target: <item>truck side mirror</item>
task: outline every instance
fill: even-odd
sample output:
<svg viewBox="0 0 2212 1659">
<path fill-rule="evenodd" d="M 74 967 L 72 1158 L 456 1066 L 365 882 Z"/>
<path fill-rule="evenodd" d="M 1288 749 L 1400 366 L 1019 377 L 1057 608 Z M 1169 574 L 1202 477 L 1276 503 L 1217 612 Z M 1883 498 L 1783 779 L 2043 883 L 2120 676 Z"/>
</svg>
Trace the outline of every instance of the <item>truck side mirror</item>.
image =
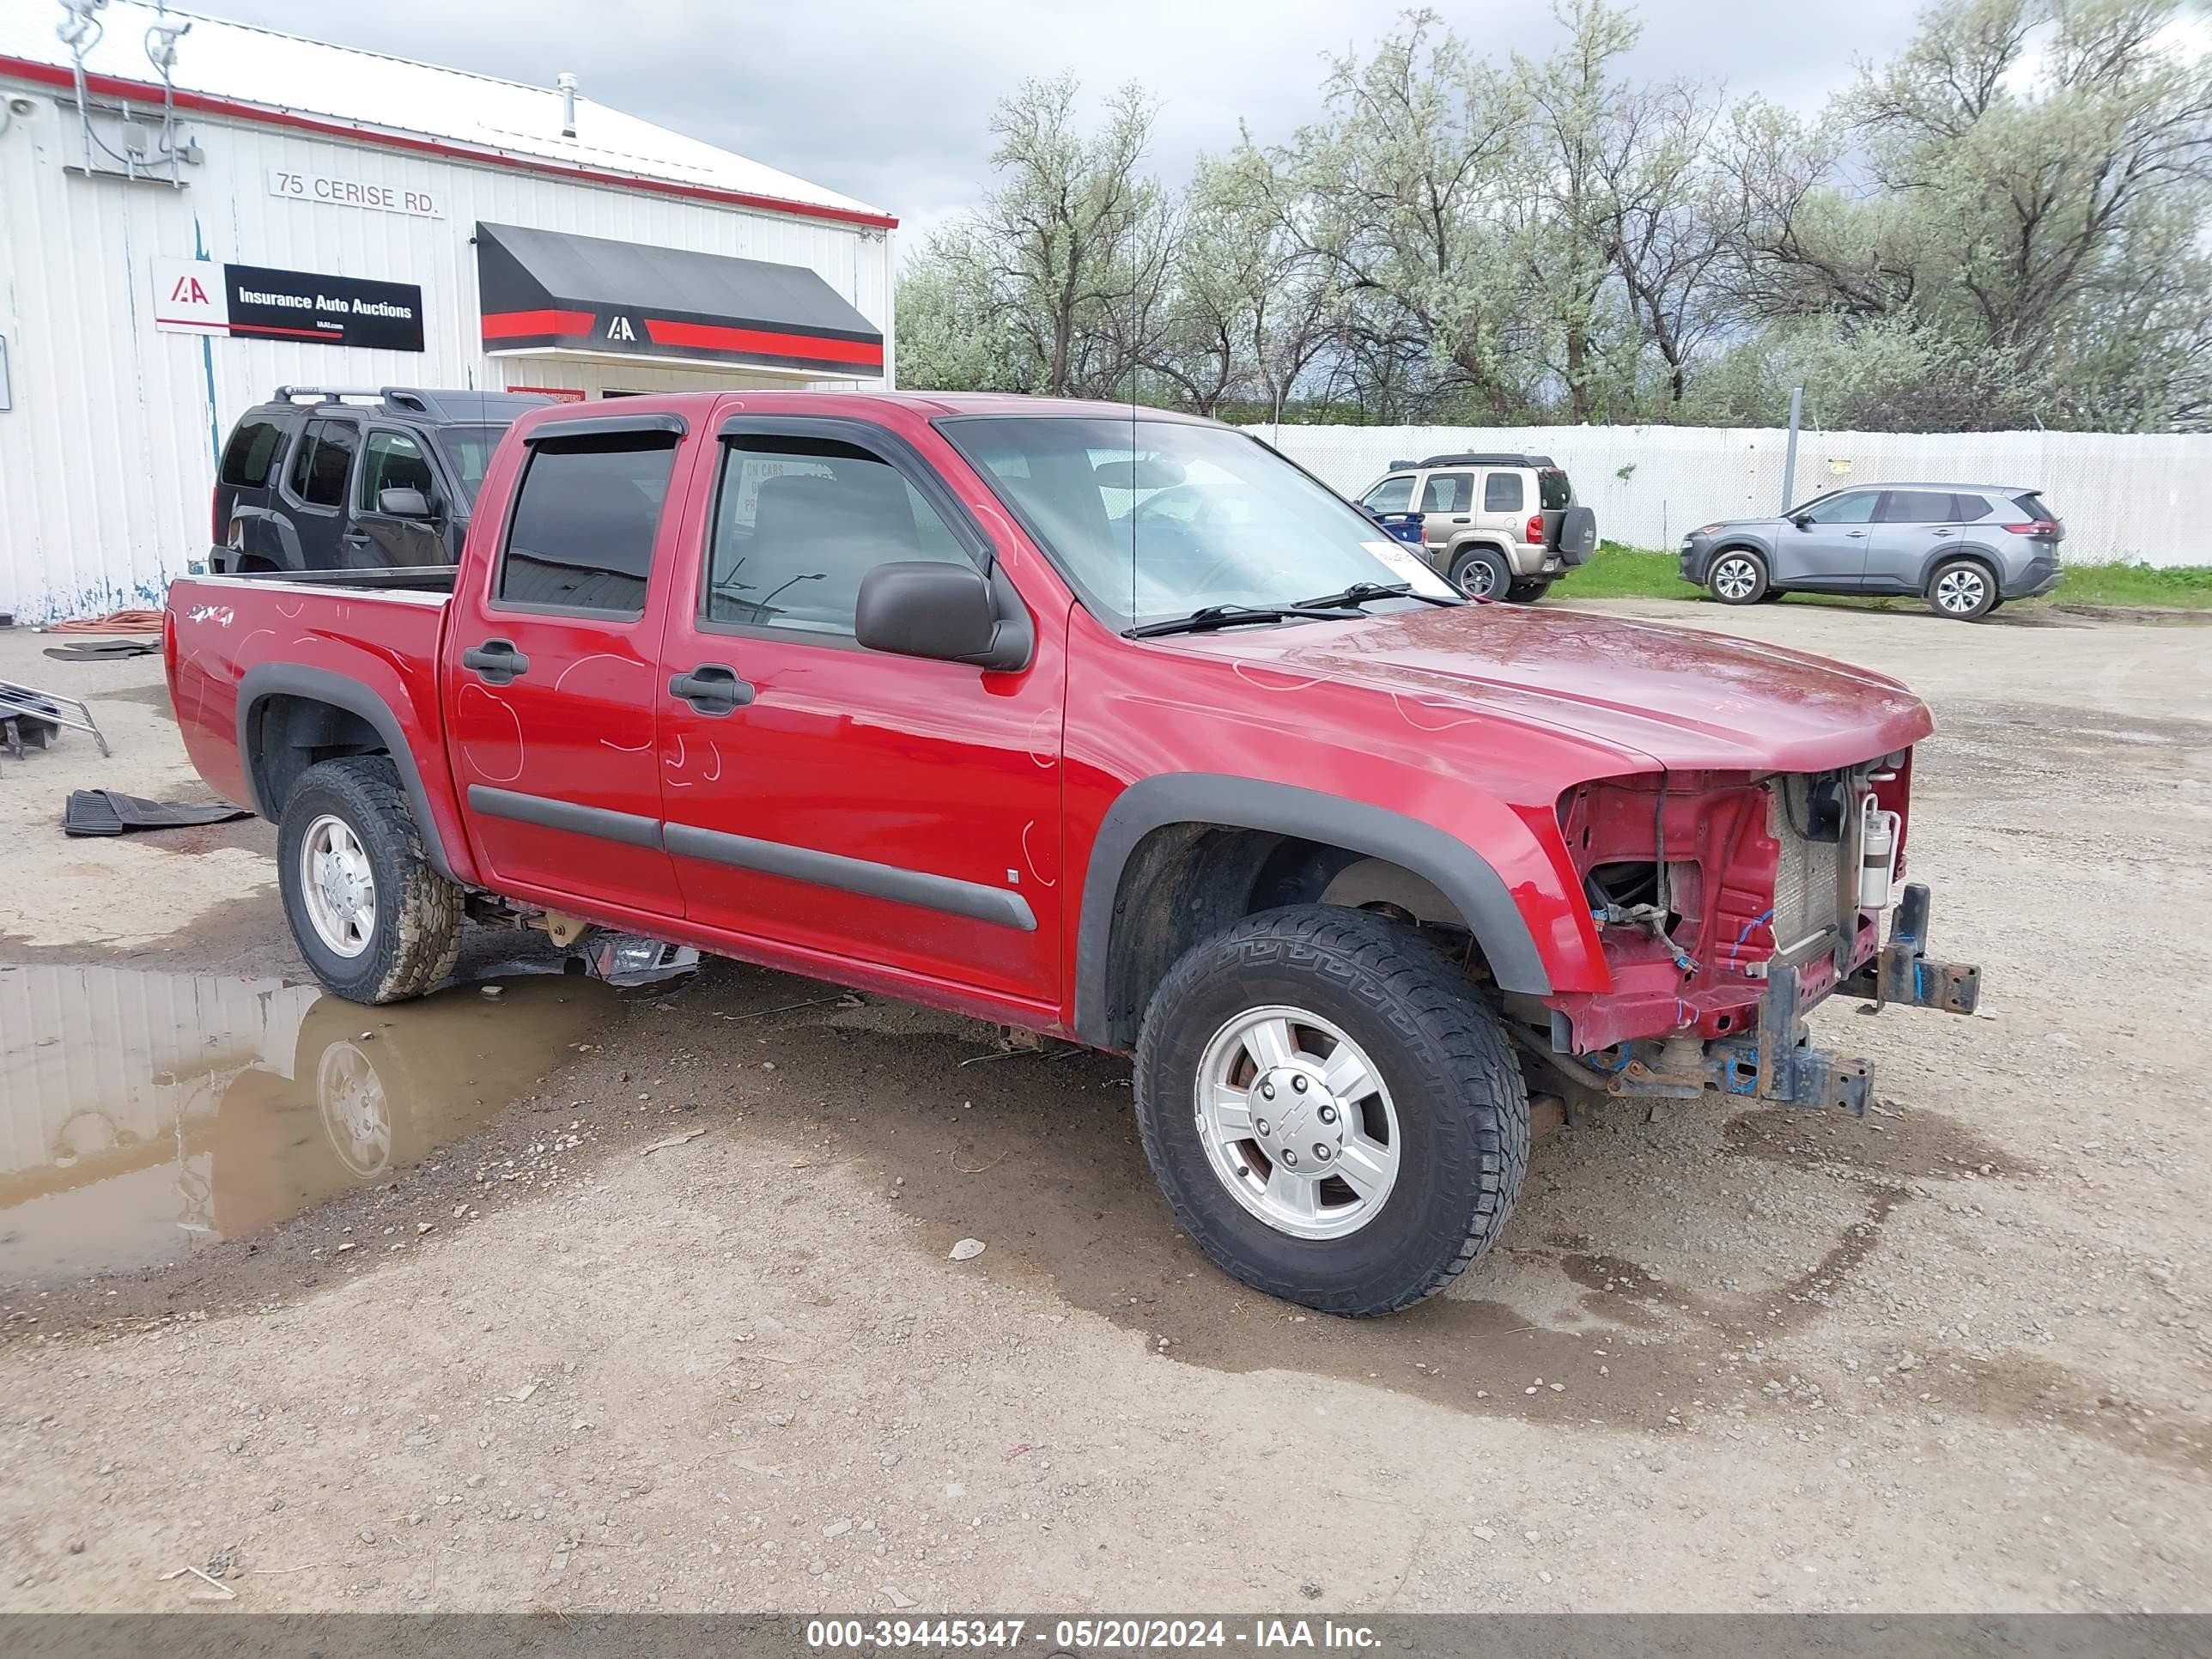
<svg viewBox="0 0 2212 1659">
<path fill-rule="evenodd" d="M 1790 521 L 1797 528 L 1802 531 L 1808 529 L 1812 521 L 1809 514 L 1802 513 L 1790 514 Z"/>
<path fill-rule="evenodd" d="M 970 564 L 936 561 L 905 561 L 882 564 L 866 573 L 860 584 L 856 604 L 855 635 L 863 647 L 895 654 L 965 663 L 991 670 L 1014 672 L 1028 666 L 1033 647 L 1033 629 L 1007 583 L 1008 616 L 1004 616 L 994 587 L 1000 585 Z"/>
<path fill-rule="evenodd" d="M 390 487 L 380 489 L 378 495 L 378 509 L 386 515 L 408 519 L 428 519 L 433 516 L 432 507 L 422 490 L 410 487 Z"/>
</svg>

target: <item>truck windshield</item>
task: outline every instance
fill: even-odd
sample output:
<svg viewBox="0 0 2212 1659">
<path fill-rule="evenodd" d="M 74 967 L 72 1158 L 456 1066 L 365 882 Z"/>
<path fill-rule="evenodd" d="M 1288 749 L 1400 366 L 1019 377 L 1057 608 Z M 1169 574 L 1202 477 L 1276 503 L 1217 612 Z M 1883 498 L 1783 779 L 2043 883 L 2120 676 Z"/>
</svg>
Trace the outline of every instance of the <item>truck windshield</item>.
<svg viewBox="0 0 2212 1659">
<path fill-rule="evenodd" d="M 1252 437 L 1221 428 L 1142 418 L 980 416 L 946 419 L 939 427 L 1048 553 L 1095 614 L 1116 629 L 1180 617 L 1206 607 L 1279 607 L 1366 584 L 1409 584 L 1415 593 L 1452 596 L 1450 586 L 1354 508 Z M 1418 599 L 1382 599 L 1377 608 L 1404 608 Z"/>
<path fill-rule="evenodd" d="M 471 508 L 499 440 L 507 428 L 506 424 L 443 427 L 437 431 L 437 441 L 447 458 L 466 506 Z"/>
</svg>

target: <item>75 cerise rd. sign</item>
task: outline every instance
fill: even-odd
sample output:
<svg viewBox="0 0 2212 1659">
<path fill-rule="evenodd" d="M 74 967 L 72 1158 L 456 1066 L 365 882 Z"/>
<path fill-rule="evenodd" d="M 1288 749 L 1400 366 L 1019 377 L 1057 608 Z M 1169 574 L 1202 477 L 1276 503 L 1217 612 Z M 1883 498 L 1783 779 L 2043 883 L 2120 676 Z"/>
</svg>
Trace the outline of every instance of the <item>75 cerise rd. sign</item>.
<svg viewBox="0 0 2212 1659">
<path fill-rule="evenodd" d="M 268 170 L 269 191 L 273 196 L 367 210 L 382 211 L 431 218 L 444 218 L 446 210 L 437 195 L 428 189 L 384 185 L 334 175 L 271 168 Z"/>
</svg>

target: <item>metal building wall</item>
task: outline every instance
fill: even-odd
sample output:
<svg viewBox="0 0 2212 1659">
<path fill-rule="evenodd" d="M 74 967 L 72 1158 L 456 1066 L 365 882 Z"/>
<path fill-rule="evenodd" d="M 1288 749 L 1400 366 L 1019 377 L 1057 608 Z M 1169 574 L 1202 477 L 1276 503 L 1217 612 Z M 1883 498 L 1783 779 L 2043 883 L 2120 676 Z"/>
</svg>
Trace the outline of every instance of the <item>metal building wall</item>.
<svg viewBox="0 0 2212 1659">
<path fill-rule="evenodd" d="M 76 117 L 45 87 L 0 79 L 0 100 L 27 98 L 33 108 L 0 125 L 0 336 L 6 339 L 12 407 L 0 411 L 0 609 L 25 623 L 160 601 L 167 580 L 205 557 L 216 453 L 238 414 L 282 383 L 499 387 L 507 384 L 660 385 L 674 372 L 581 379 L 542 360 L 488 358 L 480 348 L 472 230 L 479 219 L 812 267 L 885 334 L 887 362 L 893 348 L 890 234 L 872 228 L 776 215 L 336 140 L 240 119 L 195 117 L 186 125 L 206 155 L 183 189 L 66 173 Z M 424 295 L 426 352 L 416 354 L 163 332 L 151 323 L 154 259 L 197 258 L 421 284 Z M 434 192 L 447 216 L 429 219 L 272 196 L 267 176 L 275 168 Z M 708 371 L 721 384 L 744 384 L 742 374 Z"/>
</svg>

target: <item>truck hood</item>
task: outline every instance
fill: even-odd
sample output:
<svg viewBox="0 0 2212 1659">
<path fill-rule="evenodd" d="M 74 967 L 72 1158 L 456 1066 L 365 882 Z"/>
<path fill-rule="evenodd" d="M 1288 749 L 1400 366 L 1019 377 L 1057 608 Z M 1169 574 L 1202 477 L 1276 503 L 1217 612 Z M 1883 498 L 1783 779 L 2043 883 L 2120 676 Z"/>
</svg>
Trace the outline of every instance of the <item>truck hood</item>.
<svg viewBox="0 0 2212 1659">
<path fill-rule="evenodd" d="M 1358 684 L 1431 707 L 1491 713 L 1522 724 L 1564 729 L 1620 751 L 1629 760 L 1674 770 L 1816 771 L 1859 762 L 1911 745 L 1934 729 L 1929 709 L 1896 679 L 1777 647 L 1649 622 L 1496 605 L 1389 612 L 1351 623 L 1234 629 L 1174 642 L 1259 671 Z"/>
</svg>

